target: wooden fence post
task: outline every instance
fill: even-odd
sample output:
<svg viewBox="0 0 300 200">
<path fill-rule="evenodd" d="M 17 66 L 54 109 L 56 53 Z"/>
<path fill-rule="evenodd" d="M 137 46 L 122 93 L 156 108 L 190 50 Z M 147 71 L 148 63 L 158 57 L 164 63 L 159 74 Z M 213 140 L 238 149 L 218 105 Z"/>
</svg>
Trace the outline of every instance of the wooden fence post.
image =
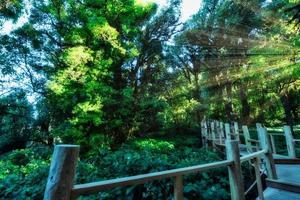
<svg viewBox="0 0 300 200">
<path fill-rule="evenodd" d="M 203 119 L 200 124 L 201 124 L 201 132 L 202 146 L 206 145 L 205 144 L 205 127 L 204 123 L 205 123 L 204 119 Z"/>
<path fill-rule="evenodd" d="M 233 160 L 233 164 L 229 166 L 228 167 L 231 196 L 231 200 L 245 200 L 244 191 L 244 184 L 242 178 L 242 173 L 240 160 L 239 143 L 237 140 L 226 140 L 226 151 L 227 159 L 229 160 Z"/>
<path fill-rule="evenodd" d="M 216 125 L 215 121 L 212 121 L 211 124 L 211 132 L 212 138 L 211 138 L 213 150 L 215 151 L 216 149 L 216 143 L 215 145 L 216 139 L 216 129 L 215 125 Z"/>
<path fill-rule="evenodd" d="M 261 143 L 264 139 L 265 138 L 261 138 L 260 129 L 263 128 L 263 127 L 261 123 L 256 123 L 256 126 L 258 138 L 259 143 L 258 146 L 261 147 L 262 146 Z"/>
<path fill-rule="evenodd" d="M 271 144 L 272 148 L 272 152 L 275 154 L 277 154 L 276 146 L 274 137 L 271 133 L 270 136 Z"/>
<path fill-rule="evenodd" d="M 208 148 L 206 147 L 208 147 L 208 143 L 207 145 L 208 141 L 208 129 L 207 122 L 208 121 L 204 120 L 204 147 Z"/>
<path fill-rule="evenodd" d="M 260 158 L 254 158 L 253 161 L 253 163 L 255 171 L 255 175 L 257 184 L 257 188 L 258 192 L 259 200 L 264 200 L 263 188 L 260 172 Z"/>
<path fill-rule="evenodd" d="M 288 152 L 288 156 L 292 158 L 296 158 L 296 154 L 295 145 L 294 138 L 291 131 L 291 127 L 289 126 L 284 126 L 284 132 L 286 140 L 287 148 Z"/>
<path fill-rule="evenodd" d="M 174 192 L 174 199 L 177 200 L 183 200 L 183 177 L 184 176 L 180 175 L 175 177 Z"/>
<path fill-rule="evenodd" d="M 71 190 L 73 186 L 74 182 L 75 174 L 79 151 L 79 145 L 55 145 L 54 151 L 52 159 L 46 187 L 44 195 L 44 200 L 69 200 L 71 195 Z"/>
<path fill-rule="evenodd" d="M 269 138 L 267 134 L 267 132 L 266 128 L 261 127 L 260 129 L 259 127 L 259 131 L 260 145 L 262 149 L 266 149 L 267 151 L 267 152 L 264 157 L 265 163 L 266 161 L 266 166 L 268 178 L 276 180 L 277 178 L 276 170 L 274 161 L 272 153 L 272 150 Z"/>
<path fill-rule="evenodd" d="M 249 152 L 253 152 L 252 147 L 252 145 L 250 141 L 251 137 L 250 136 L 249 130 L 247 126 L 242 126 L 242 129 L 245 141 L 246 147 Z"/>
<path fill-rule="evenodd" d="M 231 140 L 231 135 L 230 124 L 229 123 L 225 123 L 225 130 L 226 136 L 226 140 Z"/>
<path fill-rule="evenodd" d="M 256 127 L 257 129 L 262 127 L 262 124 L 260 123 L 256 123 Z"/>
<path fill-rule="evenodd" d="M 234 128 L 235 139 L 239 141 L 240 141 L 239 129 L 238 122 L 234 122 L 233 128 Z"/>
<path fill-rule="evenodd" d="M 222 136 L 223 140 L 224 139 L 226 138 L 224 130 L 224 123 L 222 122 L 220 122 L 220 132 Z"/>
<path fill-rule="evenodd" d="M 221 122 L 218 121 L 217 124 L 217 128 L 218 126 L 217 131 L 217 132 L 219 140 L 219 144 L 222 144 L 222 139 L 223 141 L 222 136 L 222 129 L 221 124 L 222 126 Z"/>
<path fill-rule="evenodd" d="M 260 136 L 261 138 L 259 131 L 260 133 L 260 128 L 263 128 L 261 123 L 256 123 L 257 136 L 258 138 L 258 143 L 256 143 L 256 150 L 259 150 L 261 146 L 261 145 L 260 142 L 261 144 L 261 140 Z"/>
</svg>

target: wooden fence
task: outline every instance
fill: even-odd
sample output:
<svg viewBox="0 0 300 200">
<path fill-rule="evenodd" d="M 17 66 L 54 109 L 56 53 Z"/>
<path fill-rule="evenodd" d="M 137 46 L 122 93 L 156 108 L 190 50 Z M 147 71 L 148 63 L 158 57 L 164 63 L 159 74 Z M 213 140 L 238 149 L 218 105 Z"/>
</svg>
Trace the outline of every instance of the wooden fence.
<svg viewBox="0 0 300 200">
<path fill-rule="evenodd" d="M 214 147 L 221 146 L 225 147 L 227 159 L 222 161 L 206 164 L 145 174 L 90 183 L 74 185 L 76 165 L 78 158 L 79 146 L 73 145 L 56 145 L 54 151 L 46 188 L 44 196 L 44 200 L 67 200 L 79 198 L 79 196 L 103 191 L 119 187 L 142 184 L 156 180 L 167 179 L 174 179 L 174 200 L 183 200 L 183 191 L 184 185 L 183 180 L 183 176 L 190 174 L 203 172 L 209 170 L 222 167 L 227 167 L 230 186 L 231 200 L 245 200 L 245 195 L 244 186 L 242 178 L 242 174 L 241 163 L 247 161 L 251 161 L 255 171 L 257 189 L 259 198 L 263 200 L 263 191 L 261 177 L 261 159 L 265 164 L 265 168 L 268 178 L 276 181 L 277 178 L 273 156 L 272 144 L 266 128 L 257 123 L 257 128 L 259 136 L 259 140 L 251 140 L 248 128 L 243 125 L 243 134 L 245 138 L 246 144 L 249 154 L 240 157 L 240 135 L 237 122 L 230 126 L 229 124 L 216 121 L 210 121 L 202 120 L 201 125 L 204 145 L 210 143 Z M 295 147 L 294 143 L 298 141 L 294 139 L 291 134 L 290 128 L 285 127 L 285 134 L 289 149 L 289 156 L 295 157 Z M 255 143 L 254 147 L 251 143 Z"/>
<path fill-rule="evenodd" d="M 249 154 L 250 153 L 258 149 L 260 144 L 265 142 L 261 136 L 261 132 L 262 130 L 266 131 L 267 136 L 266 140 L 270 143 L 273 154 L 278 154 L 277 149 L 274 137 L 284 137 L 285 139 L 288 155 L 290 159 L 296 158 L 296 146 L 295 148 L 296 143 L 300 143 L 300 139 L 294 139 L 290 126 L 283 126 L 283 133 L 273 132 L 269 132 L 259 123 L 256 124 L 258 139 L 251 138 L 249 130 L 247 126 L 243 125 L 240 130 L 237 122 L 230 123 L 225 123 L 214 120 L 207 120 L 203 119 L 201 123 L 202 143 L 207 146 L 210 144 L 214 149 L 218 146 L 224 146 L 225 140 L 228 139 L 233 139 L 237 140 L 241 142 L 241 136 L 244 136 L 245 146 Z"/>
</svg>

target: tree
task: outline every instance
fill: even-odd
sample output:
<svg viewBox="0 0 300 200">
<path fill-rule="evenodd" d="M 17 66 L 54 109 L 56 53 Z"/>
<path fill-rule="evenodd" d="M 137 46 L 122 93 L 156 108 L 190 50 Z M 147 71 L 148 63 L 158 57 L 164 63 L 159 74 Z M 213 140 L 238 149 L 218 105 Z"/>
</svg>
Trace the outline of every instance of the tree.
<svg viewBox="0 0 300 200">
<path fill-rule="evenodd" d="M 22 13 L 22 11 L 24 8 L 24 4 L 23 0 L 1 0 L 0 3 L 0 28 L 5 20 L 11 20 L 15 21 L 19 18 Z"/>
<path fill-rule="evenodd" d="M 26 148 L 26 142 L 30 141 L 31 131 L 33 119 L 32 107 L 27 100 L 25 91 L 16 91 L 11 94 L 6 96 L 2 96 L 0 99 L 0 154 L 6 152 L 16 149 L 22 148 Z"/>
<path fill-rule="evenodd" d="M 295 22 L 298 26 L 300 23 L 300 4 L 296 4 L 298 5 L 295 5 L 291 7 L 286 9 L 286 13 L 287 12 L 292 14 L 292 19 L 291 17 L 290 22 Z"/>
<path fill-rule="evenodd" d="M 0 57 L 2 72 L 5 76 L 15 78 L 9 80 L 7 85 L 11 85 L 11 82 L 20 82 L 19 86 L 31 93 L 36 93 L 42 97 L 41 105 L 46 105 L 42 110 L 48 110 L 47 129 L 47 135 L 58 137 L 66 142 L 77 142 L 87 146 L 87 144 L 102 134 L 111 135 L 116 143 L 121 143 L 129 136 L 140 132 L 157 130 L 159 126 L 157 113 L 162 111 L 164 102 L 157 99 L 164 88 L 158 89 L 154 84 L 164 84 L 165 68 L 163 51 L 167 41 L 176 33 L 179 19 L 179 0 L 170 1 L 170 5 L 155 15 L 156 9 L 156 4 L 142 4 L 132 0 L 127 1 L 104 1 L 98 2 L 86 1 L 82 2 L 72 1 L 31 1 L 29 21 L 21 27 L 8 35 L 2 36 L 1 41 L 2 52 Z M 152 117 L 152 123 L 146 126 L 147 116 L 150 112 Z M 158 95 L 150 96 L 154 93 Z"/>
<path fill-rule="evenodd" d="M 57 62 L 53 62 L 56 69 L 48 86 L 50 101 L 55 104 L 57 109 L 64 113 L 65 122 L 75 132 L 70 135 L 63 133 L 61 136 L 66 139 L 76 138 L 75 141 L 80 142 L 89 143 L 92 138 L 98 134 L 110 134 L 118 144 L 126 139 L 127 128 L 130 124 L 130 102 L 132 98 L 124 76 L 122 66 L 126 60 L 132 57 L 136 48 L 132 40 L 141 34 L 139 28 L 143 25 L 144 21 L 150 17 L 156 8 L 153 4 L 139 4 L 131 0 L 126 1 L 104 1 L 99 2 L 85 1 L 82 3 L 76 2 L 62 2 L 53 8 L 54 1 L 47 5 L 44 5 L 38 9 L 50 10 L 46 14 L 51 18 L 59 22 L 56 27 L 58 35 L 54 40 L 59 44 L 60 51 L 58 51 Z M 65 101 L 69 99 L 72 101 Z"/>
<path fill-rule="evenodd" d="M 286 11 L 286 8 L 291 6 L 284 1 L 274 1 L 267 6 L 267 16 L 272 16 L 282 20 L 269 21 L 265 23 L 269 26 L 264 26 L 266 27 L 260 35 L 261 38 L 265 37 L 269 38 L 269 40 L 255 49 L 254 52 L 260 52 L 260 54 L 270 55 L 263 58 L 258 56 L 253 58 L 253 64 L 267 67 L 261 74 L 260 80 L 263 75 L 265 81 L 261 81 L 264 85 L 265 91 L 270 95 L 265 95 L 265 97 L 272 95 L 272 103 L 266 102 L 266 106 L 270 107 L 274 106 L 274 102 L 277 102 L 277 108 L 273 109 L 273 113 L 277 112 L 281 110 L 281 114 L 273 117 L 288 124 L 288 125 L 293 126 L 298 120 L 299 105 L 298 101 L 299 87 L 299 64 L 297 60 L 299 49 L 298 35 L 297 30 L 294 25 L 289 22 L 289 15 Z"/>
<path fill-rule="evenodd" d="M 134 125 L 131 134 L 138 133 L 143 135 L 148 132 L 152 132 L 159 131 L 163 123 L 158 114 L 162 112 L 165 108 L 166 103 L 162 98 L 168 86 L 167 82 L 171 80 L 168 71 L 168 66 L 166 60 L 166 55 L 165 53 L 167 49 L 168 43 L 175 34 L 180 30 L 179 26 L 181 25 L 179 21 L 180 17 L 180 1 L 174 0 L 169 2 L 169 5 L 163 8 L 148 21 L 142 31 L 142 33 L 139 37 L 135 39 L 135 44 L 137 48 L 137 55 L 128 60 L 125 64 L 125 76 L 126 76 L 133 93 L 134 102 L 133 106 L 134 120 Z"/>
<path fill-rule="evenodd" d="M 183 74 L 194 87 L 193 92 L 195 99 L 203 105 L 197 112 L 199 122 L 208 111 L 213 118 L 221 118 L 225 116 L 221 113 L 226 113 L 226 119 L 232 120 L 240 118 L 239 113 L 239 107 L 236 103 L 235 99 L 237 95 L 241 103 L 241 116 L 243 121 L 248 121 L 250 114 L 250 107 L 247 98 L 247 79 L 237 79 L 236 77 L 247 65 L 248 56 L 247 53 L 249 49 L 255 45 L 255 38 L 253 34 L 253 30 L 259 30 L 262 23 L 262 1 L 248 2 L 244 2 L 235 0 L 221 1 L 213 0 L 203 1 L 203 6 L 193 18 L 186 23 L 184 32 L 177 36 L 176 43 L 172 51 L 174 64 L 177 68 L 182 70 Z M 239 88 L 237 93 L 235 87 Z"/>
</svg>

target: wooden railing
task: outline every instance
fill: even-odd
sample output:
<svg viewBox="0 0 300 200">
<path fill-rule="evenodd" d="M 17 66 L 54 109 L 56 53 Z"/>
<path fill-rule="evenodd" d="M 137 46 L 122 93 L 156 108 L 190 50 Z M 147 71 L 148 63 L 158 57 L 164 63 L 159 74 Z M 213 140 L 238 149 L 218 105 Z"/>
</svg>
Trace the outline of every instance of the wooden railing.
<svg viewBox="0 0 300 200">
<path fill-rule="evenodd" d="M 97 182 L 74 185 L 75 174 L 79 151 L 79 146 L 73 145 L 56 145 L 54 151 L 47 184 L 44 197 L 45 200 L 54 200 L 58 199 L 65 200 L 75 199 L 79 196 L 103 191 L 119 187 L 142 184 L 153 181 L 164 179 L 174 179 L 174 198 L 177 200 L 182 200 L 184 195 L 183 192 L 184 185 L 183 176 L 194 173 L 198 173 L 217 168 L 224 167 L 228 167 L 228 172 L 232 200 L 244 200 L 249 188 L 245 193 L 242 177 L 241 163 L 249 160 L 254 168 L 256 180 L 252 187 L 256 184 L 259 198 L 264 200 L 261 176 L 262 168 L 260 167 L 262 159 L 265 164 L 264 170 L 266 171 L 269 179 L 277 180 L 277 176 L 273 157 L 273 153 L 277 153 L 274 137 L 281 136 L 285 136 L 289 158 L 295 158 L 295 143 L 300 141 L 299 139 L 294 139 L 291 130 L 289 126 L 283 126 L 284 134 L 272 133 L 268 133 L 266 128 L 259 124 L 256 125 L 258 134 L 258 140 L 252 139 L 247 126 L 242 126 L 241 132 L 237 123 L 229 124 L 216 121 L 211 121 L 203 120 L 201 123 L 201 130 L 203 142 L 206 147 L 209 143 L 215 149 L 219 146 L 225 147 L 227 159 L 222 161 L 206 164 L 145 174 Z M 240 157 L 240 136 L 244 136 L 246 147 L 249 154 Z"/>
<path fill-rule="evenodd" d="M 203 172 L 208 170 L 222 167 L 226 167 L 233 164 L 233 160 L 225 160 L 223 161 L 217 162 L 201 165 L 195 166 L 176 169 L 163 171 L 152 173 L 115 179 L 110 180 L 91 183 L 75 185 L 72 190 L 72 198 L 74 199 L 79 196 L 84 194 L 88 194 L 97 192 L 112 189 L 118 187 L 122 187 L 127 186 L 141 184 L 153 181 L 158 180 L 169 178 L 175 178 L 174 191 L 174 195 L 175 199 L 182 199 L 183 195 L 183 176 L 188 174 L 195 173 Z"/>
<path fill-rule="evenodd" d="M 142 184 L 156 180 L 167 179 L 174 179 L 174 198 L 177 200 L 183 200 L 183 191 L 184 185 L 183 180 L 183 176 L 193 173 L 198 173 L 217 168 L 224 167 L 228 167 L 228 172 L 231 195 L 231 200 L 245 200 L 245 194 L 242 176 L 241 162 L 252 161 L 255 170 L 257 187 L 259 196 L 260 199 L 264 199 L 260 171 L 261 173 L 260 164 L 261 158 L 263 158 L 266 165 L 267 176 L 271 179 L 277 179 L 271 146 L 268 139 L 266 129 L 261 128 L 260 135 L 262 139 L 267 142 L 262 144 L 261 150 L 242 157 L 240 155 L 239 141 L 227 139 L 225 143 L 226 153 L 227 159 L 222 161 L 206 164 L 170 170 L 115 179 L 97 182 L 75 185 L 74 184 L 76 164 L 78 159 L 79 146 L 73 145 L 56 145 L 54 151 L 47 184 L 44 197 L 45 200 L 57 200 L 55 199 L 66 200 L 75 199 L 81 195 L 88 194 L 125 186 Z"/>
<path fill-rule="evenodd" d="M 214 120 L 202 120 L 201 125 L 202 139 L 202 143 L 206 145 L 211 144 L 214 150 L 218 146 L 224 146 L 224 141 L 227 139 L 235 139 L 241 142 L 240 136 L 244 137 L 246 147 L 248 152 L 253 152 L 253 149 L 257 150 L 263 141 L 261 141 L 260 134 L 260 130 L 265 128 L 261 125 L 263 124 L 257 123 L 256 125 L 258 140 L 251 138 L 248 127 L 244 125 L 240 131 L 237 121 L 231 124 L 221 122 Z M 300 139 L 294 139 L 290 126 L 283 126 L 283 133 L 278 133 L 267 132 L 268 137 L 267 140 L 269 140 L 273 154 L 278 154 L 275 142 L 275 137 L 285 137 L 286 144 L 289 158 L 296 158 L 296 149 L 295 145 L 299 142 L 300 144 Z"/>
</svg>

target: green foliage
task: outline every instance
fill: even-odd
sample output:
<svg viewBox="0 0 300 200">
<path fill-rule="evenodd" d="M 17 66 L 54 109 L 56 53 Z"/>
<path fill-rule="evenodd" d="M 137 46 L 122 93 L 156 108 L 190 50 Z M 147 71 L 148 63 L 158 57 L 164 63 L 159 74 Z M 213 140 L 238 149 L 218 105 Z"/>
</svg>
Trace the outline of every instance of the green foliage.
<svg viewBox="0 0 300 200">
<path fill-rule="evenodd" d="M 279 0 L 268 1 L 260 0 L 245 1 L 239 0 L 203 0 L 201 9 L 182 26 L 180 20 L 181 0 L 170 0 L 168 6 L 158 10 L 157 5 L 137 0 L 34 0 L 25 1 L 15 0 L 0 0 L 0 25 L 7 20 L 16 21 L 28 7 L 28 21 L 7 35 L 0 35 L 0 86 L 6 90 L 0 93 L 0 199 L 41 199 L 48 171 L 50 153 L 48 147 L 43 151 L 34 145 L 39 144 L 51 146 L 57 143 L 79 144 L 81 148 L 81 159 L 78 166 L 77 179 L 78 183 L 122 177 L 213 162 L 222 159 L 220 155 L 201 148 L 199 124 L 204 116 L 225 121 L 237 120 L 242 124 L 264 123 L 273 126 L 285 124 L 293 125 L 300 122 L 300 69 L 299 58 L 300 36 L 290 19 L 294 13 L 285 13 L 286 8 L 294 5 L 295 1 Z M 210 172 L 185 176 L 185 197 L 189 199 L 229 199 L 226 169 L 217 169 Z M 119 188 L 80 199 L 172 199 L 173 181 L 167 179 L 136 186 Z M 26 98 L 29 94 L 36 102 L 31 105 Z M 250 180 L 249 174 L 245 174 L 245 179 Z"/>
<path fill-rule="evenodd" d="M 78 165 L 76 183 L 82 183 L 103 180 L 140 174 L 195 165 L 212 162 L 220 159 L 220 157 L 214 153 L 203 149 L 188 147 L 183 143 L 159 139 L 145 139 L 130 142 L 124 145 L 116 151 L 112 151 L 104 147 L 94 151 L 94 154 L 80 160 Z M 17 150 L 1 156 L 0 167 L 1 171 L 0 176 L 0 198 L 9 199 L 38 199 L 42 198 L 49 168 L 50 157 L 51 149 L 41 146 L 21 150 Z M 213 199 L 221 196 L 225 199 L 229 199 L 227 191 L 228 183 L 226 169 L 221 169 L 184 177 L 187 184 L 186 183 L 185 194 L 190 199 Z M 162 180 L 153 182 L 138 186 L 120 188 L 85 197 L 79 199 L 93 199 L 97 198 L 106 199 L 133 199 L 138 197 L 142 197 L 152 199 L 172 199 L 173 180 Z M 194 144 L 199 141 L 194 140 Z"/>
<path fill-rule="evenodd" d="M 163 61 L 164 57 L 163 52 L 164 46 L 175 33 L 178 25 L 180 1 L 176 0 L 170 1 L 170 5 L 158 12 L 155 4 L 132 0 L 120 1 L 100 1 L 94 2 L 87 0 L 82 2 L 72 1 L 59 1 L 51 0 L 46 2 L 42 1 L 29 2 L 30 16 L 25 24 L 8 35 L 0 36 L 1 51 L 0 60 L 2 73 L 5 77 L 14 76 L 16 81 L 21 82 L 20 87 L 42 96 L 41 107 L 38 113 L 38 118 L 34 132 L 35 139 L 41 142 L 49 144 L 54 141 L 74 143 L 81 144 L 87 152 L 94 147 L 93 139 L 107 135 L 111 137 L 114 144 L 119 144 L 132 137 L 150 132 L 158 131 L 165 121 L 160 114 L 164 112 L 166 104 L 162 96 L 164 88 L 156 88 L 157 84 L 164 85 L 167 80 L 165 76 L 167 69 Z"/>
<path fill-rule="evenodd" d="M 90 158 L 88 163 L 81 163 L 79 167 L 84 174 L 79 175 L 77 181 L 83 183 L 87 181 L 104 180 L 110 178 L 123 177 L 131 175 L 143 174 L 152 172 L 189 166 L 211 162 L 220 159 L 216 154 L 202 149 L 202 150 L 184 147 L 176 146 L 166 141 L 159 141 L 151 139 L 149 140 L 144 140 L 133 143 L 132 147 L 125 145 L 115 152 L 103 151 L 99 152 L 101 156 Z M 228 186 L 228 181 L 226 177 L 226 169 L 221 169 L 197 175 L 187 176 L 185 181 L 190 183 L 185 189 L 185 195 L 191 198 L 188 199 L 212 199 L 222 195 L 224 199 L 229 199 L 226 190 Z M 91 199 L 95 198 L 112 199 L 131 199 L 138 198 L 161 199 L 171 199 L 173 184 L 171 180 L 163 180 L 161 181 L 157 181 L 143 185 L 123 188 L 117 188 L 111 191 L 104 192 L 96 196 L 84 197 L 81 199 Z M 102 171 L 97 171 L 94 166 L 101 166 Z M 200 179 L 202 183 L 198 183 Z M 220 183 L 219 184 L 215 186 L 216 183 Z"/>
<path fill-rule="evenodd" d="M 31 148 L 24 150 L 17 150 L 10 153 L 6 155 L 1 155 L 0 166 L 0 199 L 42 199 L 47 179 L 49 168 L 50 150 L 44 147 Z"/>
<path fill-rule="evenodd" d="M 20 148 L 25 147 L 27 141 L 29 141 L 30 137 L 31 126 L 33 121 L 32 114 L 32 107 L 27 100 L 26 95 L 24 91 L 17 91 L 9 95 L 1 98 L 0 99 L 0 153 L 6 152 L 12 150 L 16 148 Z"/>
<path fill-rule="evenodd" d="M 60 55 L 59 59 L 63 66 L 56 66 L 56 72 L 47 86 L 51 96 L 51 100 L 57 109 L 68 114 L 69 117 L 64 120 L 71 129 L 66 132 L 75 131 L 77 134 L 77 139 L 73 141 L 83 145 L 82 140 L 92 133 L 95 133 L 94 129 L 98 130 L 99 134 L 109 134 L 117 140 L 124 140 L 127 136 L 133 120 L 127 115 L 133 110 L 127 106 L 133 103 L 133 98 L 129 88 L 125 88 L 123 82 L 121 65 L 131 56 L 131 52 L 136 48 L 132 40 L 141 34 L 139 28 L 143 23 L 155 10 L 154 4 L 139 4 L 132 0 L 118 1 L 93 2 L 87 1 L 82 4 L 71 2 L 65 2 L 71 7 L 76 7 L 76 10 L 69 10 L 62 4 L 59 5 L 63 11 L 65 16 L 64 21 L 71 22 L 75 18 L 81 26 L 71 25 L 66 33 L 60 34 L 61 37 L 69 47 L 64 49 Z M 59 20 L 60 20 L 56 10 L 51 10 L 51 0 L 48 5 L 44 5 L 51 11 L 44 13 Z M 66 138 L 65 133 L 61 132 L 61 137 Z M 65 101 L 65 99 L 73 99 L 70 101 Z M 61 129 L 57 129 L 57 133 Z M 128 118 L 126 122 L 125 117 Z"/>
<path fill-rule="evenodd" d="M 206 0 L 199 11 L 192 18 L 186 22 L 184 31 L 175 36 L 175 45 L 169 48 L 170 63 L 177 76 L 175 80 L 182 79 L 180 86 L 176 85 L 171 89 L 181 92 L 186 100 L 182 105 L 178 105 L 181 111 L 191 102 L 195 102 L 190 112 L 187 113 L 189 118 L 185 117 L 190 127 L 192 121 L 198 121 L 205 116 L 230 121 L 239 121 L 244 124 L 250 124 L 259 121 L 268 125 L 278 125 L 284 123 L 292 125 L 299 123 L 299 105 L 297 101 L 299 92 L 299 65 L 297 60 L 299 55 L 298 34 L 293 24 L 287 24 L 288 15 L 283 11 L 293 3 L 279 0 L 267 3 L 261 0 L 246 2 L 237 0 L 215 1 Z M 177 110 L 175 105 L 170 105 L 171 113 Z M 173 94 L 177 101 L 184 97 Z M 174 120 L 176 115 L 169 117 Z"/>
<path fill-rule="evenodd" d="M 196 125 L 195 121 L 197 121 L 196 113 L 200 106 L 200 102 L 195 98 L 193 98 L 190 92 L 193 88 L 192 84 L 187 84 L 181 79 L 173 81 L 177 84 L 175 88 L 170 88 L 167 92 L 168 94 L 163 97 L 167 105 L 163 111 L 158 114 L 163 120 L 165 128 L 180 127 L 192 127 Z"/>
<path fill-rule="evenodd" d="M 0 3 L 0 28 L 1 26 L 2 18 L 7 19 L 11 19 L 15 21 L 19 18 L 22 13 L 23 7 L 24 9 L 24 4 L 23 0 L 1 0 Z"/>
<path fill-rule="evenodd" d="M 144 150 L 158 152 L 166 153 L 166 152 L 174 150 L 174 144 L 173 144 L 169 142 L 156 140 L 154 139 L 148 139 L 144 140 L 135 140 L 133 141 L 133 145 L 137 148 L 141 150 Z"/>
</svg>

